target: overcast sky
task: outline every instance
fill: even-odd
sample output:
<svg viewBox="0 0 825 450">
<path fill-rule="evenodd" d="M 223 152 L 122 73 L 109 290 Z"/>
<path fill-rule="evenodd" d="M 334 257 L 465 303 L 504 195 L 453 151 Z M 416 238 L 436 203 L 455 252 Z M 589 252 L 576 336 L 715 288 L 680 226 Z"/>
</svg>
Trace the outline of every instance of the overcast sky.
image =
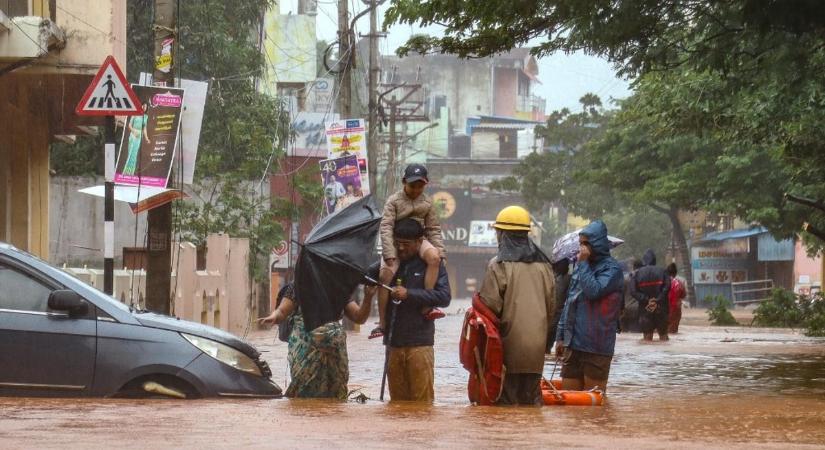
<svg viewBox="0 0 825 450">
<path fill-rule="evenodd" d="M 580 109 L 579 98 L 589 92 L 599 95 L 605 104 L 611 98 L 624 98 L 630 94 L 628 82 L 614 76 L 615 72 L 605 60 L 579 53 L 569 55 L 558 54 L 538 60 L 540 85 L 533 94 L 547 99 L 547 113 L 565 107 L 575 111 Z M 318 0 L 317 37 L 330 42 L 337 40 L 337 0 Z M 423 28 L 397 25 L 389 29 L 387 38 L 383 39 L 380 46 L 381 52 L 385 54 L 392 52 L 412 34 L 423 33 L 438 35 L 440 31 L 437 27 Z M 281 0 L 281 13 L 297 12 L 297 0 Z M 356 31 L 360 33 L 368 33 L 369 19 L 366 15 L 356 25 Z M 364 6 L 360 0 L 350 0 L 351 10 L 360 11 Z M 390 2 L 379 7 L 379 28 L 384 11 Z"/>
</svg>

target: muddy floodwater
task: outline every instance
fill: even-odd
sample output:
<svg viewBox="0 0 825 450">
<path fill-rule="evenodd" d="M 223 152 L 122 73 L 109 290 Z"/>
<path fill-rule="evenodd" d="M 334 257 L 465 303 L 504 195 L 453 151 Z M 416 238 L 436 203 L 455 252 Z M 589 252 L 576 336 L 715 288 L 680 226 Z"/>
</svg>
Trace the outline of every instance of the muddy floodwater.
<svg viewBox="0 0 825 450">
<path fill-rule="evenodd" d="M 704 312 L 688 311 L 679 333 L 666 343 L 642 344 L 638 334 L 620 334 L 611 371 L 608 402 L 604 407 L 498 408 L 469 406 L 465 396 L 467 374 L 460 366 L 457 353 L 458 334 L 466 302 L 454 302 L 451 315 L 437 322 L 435 405 L 395 404 L 378 402 L 384 351 L 380 344 L 365 337 L 372 324 L 348 336 L 351 378 L 350 389 L 360 389 L 369 399 L 366 403 L 307 400 L 152 400 L 0 399 L 0 448 L 229 448 L 252 447 L 277 448 L 309 447 L 328 448 L 352 447 L 511 448 L 587 447 L 601 448 L 825 448 L 825 339 L 807 338 L 796 330 L 706 326 Z M 286 344 L 276 341 L 274 332 L 256 331 L 247 338 L 262 351 L 274 371 L 274 379 L 285 389 L 287 383 Z M 550 377 L 554 362 L 548 361 L 544 375 Z"/>
</svg>

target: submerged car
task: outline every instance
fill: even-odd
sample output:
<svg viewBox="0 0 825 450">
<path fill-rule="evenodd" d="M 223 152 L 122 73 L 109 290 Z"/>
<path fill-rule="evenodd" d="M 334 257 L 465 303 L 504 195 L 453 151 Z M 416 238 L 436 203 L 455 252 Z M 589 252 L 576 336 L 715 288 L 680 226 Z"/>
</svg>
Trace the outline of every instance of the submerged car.
<svg viewBox="0 0 825 450">
<path fill-rule="evenodd" d="M 282 389 L 271 380 L 271 370 L 255 348 L 233 335 L 215 328 L 162 315 L 132 309 L 75 278 L 33 256 L 0 242 L 0 395 L 11 396 L 175 397 L 184 398 L 217 397 L 282 397 Z"/>
</svg>

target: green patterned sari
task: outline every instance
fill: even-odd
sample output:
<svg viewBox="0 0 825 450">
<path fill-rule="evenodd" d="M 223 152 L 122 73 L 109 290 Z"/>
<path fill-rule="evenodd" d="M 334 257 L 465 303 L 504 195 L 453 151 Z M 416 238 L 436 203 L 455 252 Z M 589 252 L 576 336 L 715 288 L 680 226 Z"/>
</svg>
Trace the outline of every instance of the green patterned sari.
<svg viewBox="0 0 825 450">
<path fill-rule="evenodd" d="M 291 398 L 331 398 L 346 399 L 348 394 L 347 385 L 349 376 L 346 343 L 346 334 L 339 322 L 331 322 L 310 332 L 305 331 L 302 315 L 298 312 L 292 315 L 293 326 L 288 343 L 288 359 L 291 375 L 291 381 L 285 395 Z"/>
</svg>

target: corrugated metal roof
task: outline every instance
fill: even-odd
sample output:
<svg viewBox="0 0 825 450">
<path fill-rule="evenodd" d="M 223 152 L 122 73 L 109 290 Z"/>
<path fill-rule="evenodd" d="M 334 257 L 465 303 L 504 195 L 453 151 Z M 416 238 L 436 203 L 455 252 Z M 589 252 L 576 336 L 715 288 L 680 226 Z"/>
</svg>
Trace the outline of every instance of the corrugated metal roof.
<svg viewBox="0 0 825 450">
<path fill-rule="evenodd" d="M 765 233 L 767 233 L 767 229 L 763 227 L 753 227 L 755 228 L 728 230 L 728 231 L 710 233 L 695 243 L 697 244 L 709 242 L 717 242 L 732 239 L 744 238 Z"/>
</svg>

